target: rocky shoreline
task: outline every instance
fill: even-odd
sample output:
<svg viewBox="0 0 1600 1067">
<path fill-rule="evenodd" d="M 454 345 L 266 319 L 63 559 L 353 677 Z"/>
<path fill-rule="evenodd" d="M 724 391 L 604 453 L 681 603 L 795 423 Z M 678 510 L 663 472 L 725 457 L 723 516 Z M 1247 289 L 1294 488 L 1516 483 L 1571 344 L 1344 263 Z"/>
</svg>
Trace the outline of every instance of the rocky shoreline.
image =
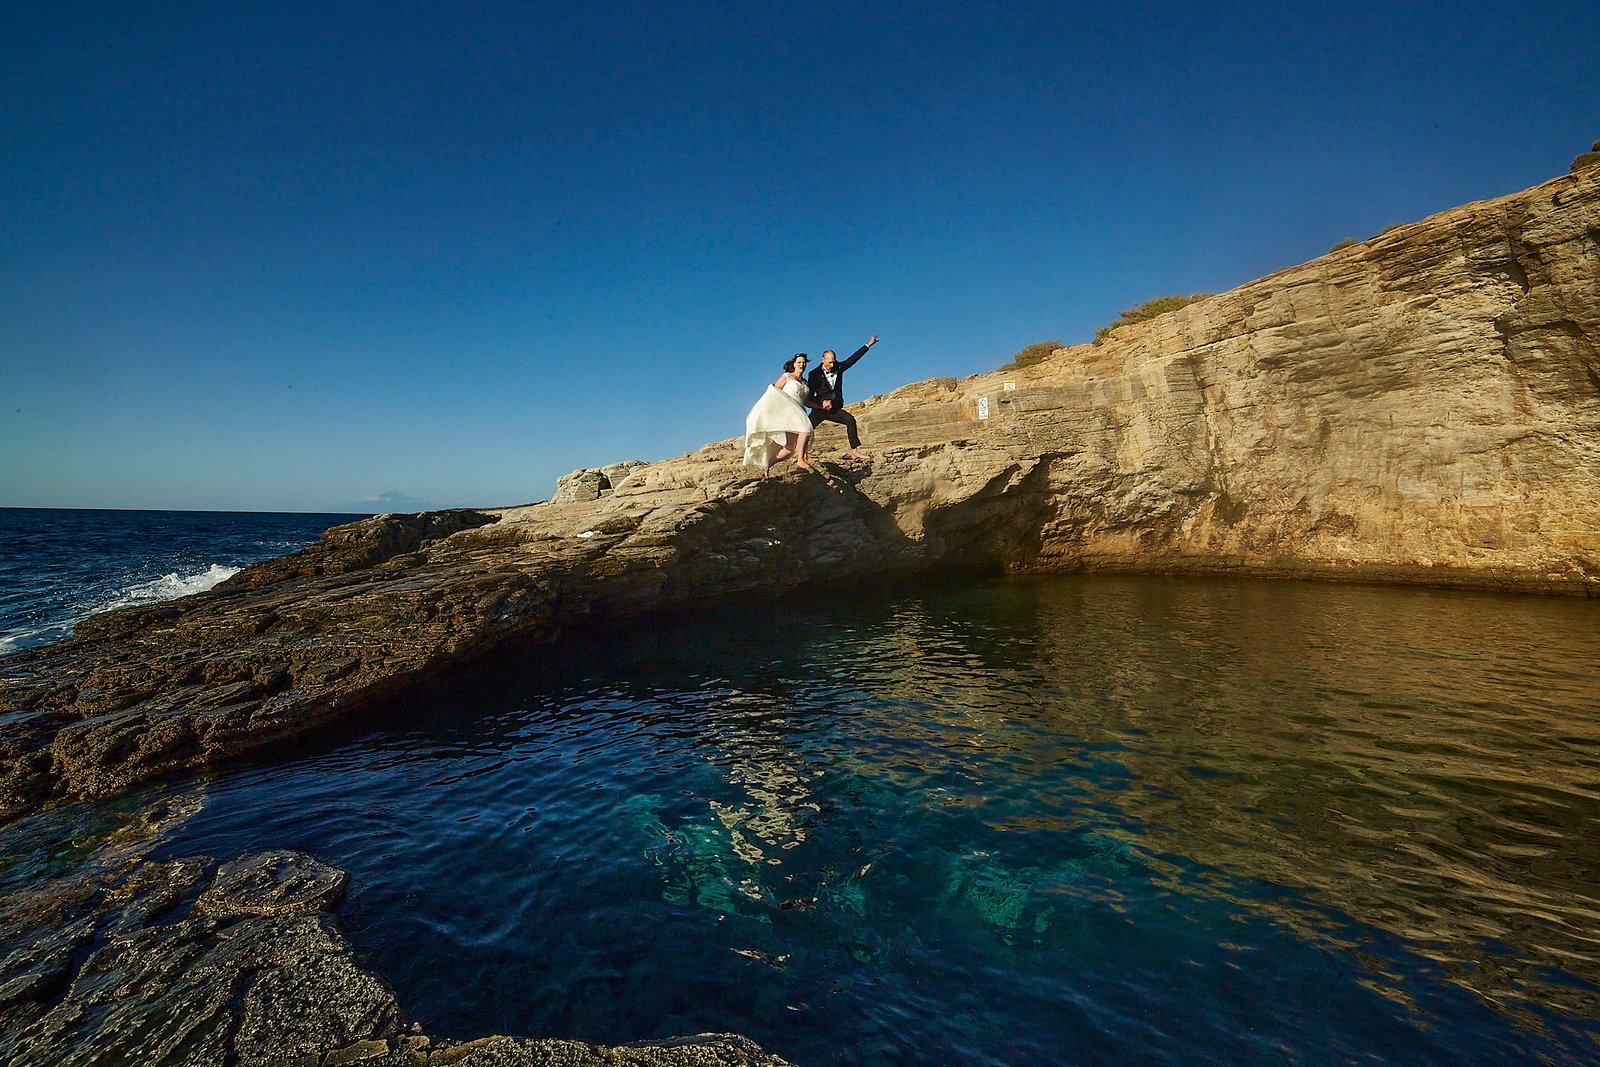
<svg viewBox="0 0 1600 1067">
<path fill-rule="evenodd" d="M 715 1034 L 620 1046 L 599 1046 L 573 1041 L 495 1036 L 463 1041 L 437 1039 L 409 1020 L 382 979 L 363 969 L 338 929 L 336 915 L 349 875 L 296 851 L 267 851 L 219 863 L 205 856 L 158 861 L 147 856 L 168 828 L 199 805 L 194 796 L 156 802 L 64 874 L 0 896 L 0 934 L 11 948 L 0 962 L 0 1062 L 15 1064 L 109 1063 L 334 1067 L 616 1067 L 784 1067 L 785 1062 L 738 1035 Z"/>
<path fill-rule="evenodd" d="M 732 439 L 653 465 L 633 462 L 573 473 L 549 502 L 521 507 L 380 517 L 333 529 L 307 550 L 250 568 L 205 595 L 90 618 L 65 642 L 0 658 L 0 819 L 12 820 L 50 805 L 114 797 L 151 781 L 189 776 L 385 706 L 432 673 L 514 645 L 549 641 L 575 626 L 628 629 L 650 613 L 797 589 L 818 566 L 861 584 L 957 571 L 1199 573 L 1418 583 L 1590 597 L 1600 595 L 1600 165 L 1583 167 L 1529 191 L 1444 212 L 1017 370 L 916 383 L 856 407 L 873 461 L 829 461 L 842 442 L 823 428 L 817 474 L 748 472 Z M 15 949 L 0 965 L 0 1022 L 12 1061 L 86 1061 L 139 1046 L 145 1063 L 779 1063 L 739 1037 L 613 1049 L 502 1037 L 449 1047 L 414 1033 L 384 986 L 354 963 L 332 917 L 343 875 L 293 854 L 155 863 L 143 858 L 171 809 L 110 842 L 70 873 L 0 899 L 0 918 Z"/>
</svg>

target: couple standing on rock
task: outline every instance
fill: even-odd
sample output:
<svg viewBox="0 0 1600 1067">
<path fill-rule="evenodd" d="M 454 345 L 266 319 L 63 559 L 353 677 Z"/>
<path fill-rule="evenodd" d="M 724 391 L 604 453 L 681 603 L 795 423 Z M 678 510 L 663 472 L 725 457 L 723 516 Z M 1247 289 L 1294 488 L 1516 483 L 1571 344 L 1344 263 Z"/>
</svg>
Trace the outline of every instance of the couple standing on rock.
<svg viewBox="0 0 1600 1067">
<path fill-rule="evenodd" d="M 807 460 L 812 431 L 823 421 L 839 422 L 847 429 L 850 456 L 864 460 L 870 458 L 863 452 L 855 419 L 844 409 L 843 376 L 880 339 L 875 335 L 841 363 L 832 349 L 824 351 L 819 367 L 806 373 L 809 357 L 801 352 L 784 363 L 784 374 L 768 387 L 747 416 L 743 464 L 766 471 L 776 462 L 792 456 L 800 469 L 812 470 Z"/>
</svg>

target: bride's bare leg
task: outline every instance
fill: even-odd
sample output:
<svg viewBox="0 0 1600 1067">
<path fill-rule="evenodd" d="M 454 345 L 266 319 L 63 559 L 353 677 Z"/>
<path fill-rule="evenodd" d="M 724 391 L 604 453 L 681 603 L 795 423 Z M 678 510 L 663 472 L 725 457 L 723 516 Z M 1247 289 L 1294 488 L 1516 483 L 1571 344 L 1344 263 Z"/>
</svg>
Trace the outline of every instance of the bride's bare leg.
<svg viewBox="0 0 1600 1067">
<path fill-rule="evenodd" d="M 775 464 L 781 460 L 795 454 L 796 436 L 793 432 L 786 434 L 786 443 L 775 452 L 769 465 Z"/>
<path fill-rule="evenodd" d="M 811 435 L 807 433 L 802 433 L 794 436 L 798 436 L 798 443 L 796 451 L 796 465 L 802 469 L 811 470 L 811 466 L 807 461 L 808 457 L 809 443 Z"/>
</svg>

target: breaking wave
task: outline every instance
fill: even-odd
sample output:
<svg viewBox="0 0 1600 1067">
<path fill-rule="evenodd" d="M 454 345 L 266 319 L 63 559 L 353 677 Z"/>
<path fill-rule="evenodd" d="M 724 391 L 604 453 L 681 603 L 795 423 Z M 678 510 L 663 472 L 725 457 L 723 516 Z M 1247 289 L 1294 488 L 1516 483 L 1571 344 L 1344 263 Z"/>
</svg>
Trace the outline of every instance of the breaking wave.
<svg viewBox="0 0 1600 1067">
<path fill-rule="evenodd" d="M 188 512 L 140 512 L 0 508 L 0 655 L 68 639 L 77 623 L 98 612 L 154 604 L 208 591 L 249 564 L 302 548 L 343 516 L 320 515 Z"/>
<path fill-rule="evenodd" d="M 98 592 L 93 589 L 79 590 L 76 597 L 67 596 L 58 602 L 56 609 L 46 612 L 36 603 L 31 611 L 22 608 L 14 625 L 0 627 L 0 655 L 39 645 L 66 639 L 77 624 L 92 615 L 102 612 L 163 602 L 206 591 L 240 571 L 242 567 L 212 564 L 205 569 L 192 572 L 171 572 Z M 62 593 L 70 594 L 70 590 L 58 589 Z"/>
<path fill-rule="evenodd" d="M 92 610 L 105 611 L 166 601 L 209 590 L 240 571 L 240 567 L 212 564 L 204 571 L 186 575 L 175 572 L 137 583 L 119 591 L 111 601 Z"/>
</svg>

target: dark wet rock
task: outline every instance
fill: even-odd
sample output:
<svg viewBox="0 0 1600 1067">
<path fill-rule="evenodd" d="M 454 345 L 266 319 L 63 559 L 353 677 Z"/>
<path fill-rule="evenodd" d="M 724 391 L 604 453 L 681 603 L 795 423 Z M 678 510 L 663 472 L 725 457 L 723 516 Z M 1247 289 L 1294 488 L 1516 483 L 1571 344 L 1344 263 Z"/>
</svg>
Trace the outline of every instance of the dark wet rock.
<svg viewBox="0 0 1600 1067">
<path fill-rule="evenodd" d="M 230 940 L 244 927 L 247 936 L 259 933 L 270 955 L 244 993 L 233 1045 L 242 1062 L 268 1063 L 286 1058 L 317 1056 L 364 1042 L 388 1042 L 400 1033 L 402 1020 L 392 991 L 374 976 L 361 970 L 326 917 L 296 916 L 273 921 L 258 916 L 229 930 Z"/>
<path fill-rule="evenodd" d="M 428 1061 L 431 1067 L 778 1067 L 787 1061 L 765 1053 L 750 1039 L 728 1034 L 704 1034 L 665 1042 L 607 1047 L 569 1041 L 496 1037 L 461 1044 L 436 1054 Z"/>
<path fill-rule="evenodd" d="M 287 850 L 278 850 L 241 858 L 222 865 L 210 886 L 198 901 L 202 909 L 217 914 L 245 914 L 265 916 L 313 913 L 331 910 L 342 898 L 349 881 L 347 873 L 321 863 L 304 854 Z"/>
<path fill-rule="evenodd" d="M 63 800 L 113 796 L 149 779 L 187 774 L 301 736 L 392 700 L 435 672 L 509 645 L 548 641 L 577 625 L 625 626 L 644 613 L 691 608 L 718 599 L 793 592 L 824 567 L 835 581 L 860 584 L 957 571 L 1211 573 L 1416 583 L 1600 596 L 1600 171 L 1587 167 L 1512 196 L 1456 208 L 1053 355 L 1024 369 L 916 383 L 855 406 L 872 462 L 843 458 L 839 427 L 819 428 L 814 475 L 783 467 L 766 478 L 741 466 L 739 441 L 727 440 L 674 459 L 582 470 L 556 500 L 528 507 L 381 517 L 336 528 L 303 552 L 252 568 L 210 593 L 86 620 L 68 642 L 0 658 L 0 819 Z"/>
<path fill-rule="evenodd" d="M 195 808 L 192 800 L 160 805 L 66 874 L 0 895 L 0 943 L 11 946 L 0 960 L 0 1064 L 262 1065 L 414 1067 L 448 1064 L 632 1064 L 668 1067 L 784 1064 L 742 1037 L 718 1035 L 615 1048 L 570 1042 L 500 1036 L 465 1042 L 436 1041 L 408 1021 L 383 979 L 363 969 L 340 933 L 333 914 L 349 876 L 304 854 L 281 850 L 242 856 L 219 866 L 204 857 L 155 862 L 146 858 L 165 828 Z"/>
<path fill-rule="evenodd" d="M 471 529 L 496 521 L 493 514 L 470 510 L 447 510 L 408 515 L 387 514 L 328 529 L 315 545 L 305 550 L 248 567 L 221 584 L 222 589 L 249 589 L 297 578 L 347 573 L 380 565 L 417 550 L 425 544 L 465 529 Z"/>
</svg>

